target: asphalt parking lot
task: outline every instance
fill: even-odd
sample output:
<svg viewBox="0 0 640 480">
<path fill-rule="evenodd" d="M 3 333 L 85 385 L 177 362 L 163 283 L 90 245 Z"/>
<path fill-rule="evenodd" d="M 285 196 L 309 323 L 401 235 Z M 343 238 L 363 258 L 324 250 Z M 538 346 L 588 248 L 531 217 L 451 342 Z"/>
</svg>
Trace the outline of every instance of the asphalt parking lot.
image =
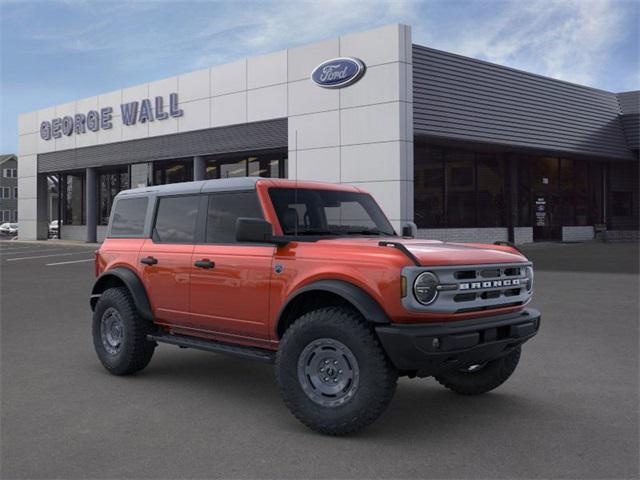
<svg viewBox="0 0 640 480">
<path fill-rule="evenodd" d="M 345 438 L 323 437 L 308 430 L 292 417 L 279 398 L 270 366 L 218 355 L 161 345 L 148 368 L 136 376 L 121 378 L 108 375 L 95 356 L 91 342 L 88 296 L 93 276 L 93 246 L 0 242 L 1 296 L 1 478 L 552 478 L 638 478 L 638 402 L 639 380 L 638 244 L 536 244 L 527 249 L 537 268 L 534 306 L 544 312 L 541 333 L 525 346 L 521 362 L 514 376 L 498 390 L 477 398 L 457 397 L 430 379 L 416 380 L 402 379 L 389 410 L 377 423 L 359 435 Z"/>
</svg>

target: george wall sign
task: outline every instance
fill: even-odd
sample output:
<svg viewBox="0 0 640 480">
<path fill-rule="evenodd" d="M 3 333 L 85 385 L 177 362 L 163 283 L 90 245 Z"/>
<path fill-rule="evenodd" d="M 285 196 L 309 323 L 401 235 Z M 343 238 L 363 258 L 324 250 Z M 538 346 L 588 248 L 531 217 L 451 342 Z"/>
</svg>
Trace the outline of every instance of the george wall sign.
<svg viewBox="0 0 640 480">
<path fill-rule="evenodd" d="M 91 110 L 85 114 L 79 113 L 41 122 L 40 129 L 40 135 L 43 140 L 49 140 L 53 138 L 60 138 L 64 135 L 69 137 L 73 134 L 83 134 L 89 131 L 96 132 L 100 130 L 107 130 L 113 128 L 113 107 L 104 107 L 99 110 Z M 178 93 L 170 93 L 168 105 L 165 105 L 163 96 L 155 97 L 153 105 L 151 99 L 145 99 L 121 104 L 120 108 L 122 124 L 127 126 L 154 121 L 161 121 L 171 117 L 179 117 L 183 115 L 183 110 L 178 107 Z"/>
<path fill-rule="evenodd" d="M 351 57 L 339 57 L 322 63 L 315 68 L 311 74 L 311 80 L 318 85 L 325 88 L 342 88 L 357 82 L 363 75 L 366 69 L 365 64 L 359 59 Z"/>
</svg>

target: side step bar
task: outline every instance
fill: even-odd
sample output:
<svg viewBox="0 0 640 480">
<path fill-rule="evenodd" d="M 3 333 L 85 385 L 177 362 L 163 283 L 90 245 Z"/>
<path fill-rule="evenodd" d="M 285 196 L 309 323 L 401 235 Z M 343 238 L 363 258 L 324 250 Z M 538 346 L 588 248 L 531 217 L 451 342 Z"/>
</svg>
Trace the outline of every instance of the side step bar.
<svg viewBox="0 0 640 480">
<path fill-rule="evenodd" d="M 274 363 L 275 359 L 275 352 L 269 350 L 252 347 L 239 346 L 227 344 L 215 341 L 182 335 L 177 335 L 165 333 L 159 333 L 157 334 L 151 334 L 147 335 L 147 340 L 174 345 L 185 348 L 192 348 L 211 352 L 227 354 L 268 363 Z"/>
</svg>

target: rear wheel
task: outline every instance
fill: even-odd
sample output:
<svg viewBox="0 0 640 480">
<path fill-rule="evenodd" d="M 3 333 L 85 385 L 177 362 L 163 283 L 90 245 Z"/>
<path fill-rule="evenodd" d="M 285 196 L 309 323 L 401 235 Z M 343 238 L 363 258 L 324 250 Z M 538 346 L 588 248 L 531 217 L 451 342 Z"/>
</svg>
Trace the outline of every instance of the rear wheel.
<svg viewBox="0 0 640 480">
<path fill-rule="evenodd" d="M 394 394 L 397 381 L 397 372 L 389 362 L 375 336 L 357 313 L 347 308 L 330 307 L 309 312 L 298 319 L 285 333 L 281 341 L 276 360 L 276 379 L 286 405 L 300 421 L 315 431 L 332 435 L 344 435 L 363 429 L 377 419 L 386 409 Z"/>
<path fill-rule="evenodd" d="M 129 291 L 123 287 L 106 289 L 102 294 L 95 307 L 92 325 L 92 331 L 94 347 L 99 358 L 104 367 L 111 373 L 117 375 L 126 375 L 134 373 L 145 368 L 151 359 L 155 348 L 155 343 L 147 340 L 147 334 L 151 332 L 152 324 L 148 321 L 141 318 L 136 309 Z"/>
<path fill-rule="evenodd" d="M 514 372 L 518 364 L 521 353 L 521 348 L 519 347 L 507 355 L 491 361 L 481 364 L 473 365 L 459 370 L 448 372 L 435 376 L 436 380 L 445 387 L 457 393 L 465 395 L 476 395 L 485 393 L 498 387 L 504 383 Z"/>
</svg>

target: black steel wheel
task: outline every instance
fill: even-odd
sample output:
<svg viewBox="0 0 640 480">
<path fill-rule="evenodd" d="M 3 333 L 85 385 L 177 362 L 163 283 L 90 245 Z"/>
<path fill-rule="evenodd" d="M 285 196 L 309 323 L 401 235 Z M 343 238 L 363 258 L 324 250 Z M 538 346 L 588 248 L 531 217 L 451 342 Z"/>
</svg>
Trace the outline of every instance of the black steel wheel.
<svg viewBox="0 0 640 480">
<path fill-rule="evenodd" d="M 155 342 L 147 341 L 147 334 L 151 332 L 152 326 L 151 322 L 144 320 L 138 313 L 128 290 L 122 287 L 108 289 L 103 292 L 95 307 L 92 325 L 92 331 L 94 347 L 103 366 L 111 373 L 117 375 L 126 375 L 134 373 L 145 368 L 151 359 L 155 348 Z"/>
<path fill-rule="evenodd" d="M 398 374 L 387 358 L 374 333 L 357 312 L 345 307 L 329 307 L 310 312 L 297 319 L 285 333 L 281 341 L 276 359 L 276 379 L 286 405 L 299 420 L 313 430 L 330 435 L 346 435 L 360 430 L 372 423 L 385 411 L 395 392 Z"/>
</svg>

